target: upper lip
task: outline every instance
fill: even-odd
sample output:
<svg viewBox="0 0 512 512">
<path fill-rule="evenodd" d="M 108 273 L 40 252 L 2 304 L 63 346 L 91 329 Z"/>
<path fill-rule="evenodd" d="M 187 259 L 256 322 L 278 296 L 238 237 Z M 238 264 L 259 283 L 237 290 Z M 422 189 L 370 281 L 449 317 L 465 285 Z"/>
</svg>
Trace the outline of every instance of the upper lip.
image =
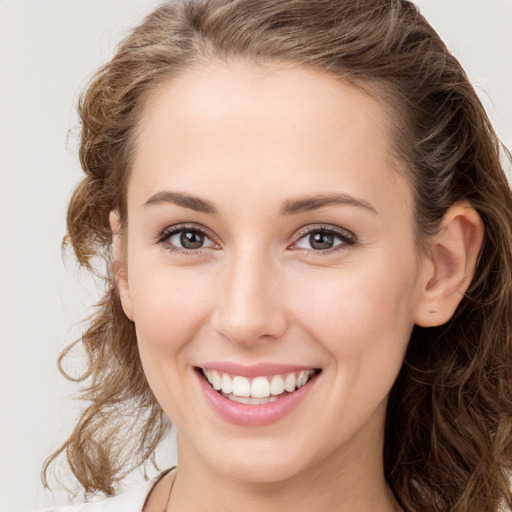
<svg viewBox="0 0 512 512">
<path fill-rule="evenodd" d="M 318 368 L 313 366 L 288 364 L 273 363 L 269 362 L 250 365 L 245 365 L 228 361 L 224 362 L 209 362 L 199 365 L 199 368 L 214 370 L 232 375 L 241 376 L 252 378 L 260 376 L 267 376 L 297 372 L 305 370 L 317 370 Z"/>
</svg>

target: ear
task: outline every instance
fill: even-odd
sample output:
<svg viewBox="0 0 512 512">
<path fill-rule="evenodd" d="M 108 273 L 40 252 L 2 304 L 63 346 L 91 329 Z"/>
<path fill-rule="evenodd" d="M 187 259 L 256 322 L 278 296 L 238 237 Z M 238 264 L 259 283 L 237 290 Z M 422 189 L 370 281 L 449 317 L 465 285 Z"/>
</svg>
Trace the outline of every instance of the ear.
<svg viewBox="0 0 512 512">
<path fill-rule="evenodd" d="M 133 309 L 129 290 L 128 275 L 125 251 L 123 245 L 122 233 L 120 221 L 118 213 L 112 209 L 109 215 L 109 221 L 112 233 L 112 269 L 123 309 L 128 318 L 133 322 Z"/>
<path fill-rule="evenodd" d="M 425 266 L 426 272 L 420 299 L 416 304 L 415 317 L 415 323 L 420 326 L 429 327 L 442 325 L 450 320 L 459 304 L 473 277 L 478 260 L 484 233 L 484 225 L 480 215 L 466 202 L 453 205 L 444 216 L 439 232 L 433 238 Z"/>
</svg>

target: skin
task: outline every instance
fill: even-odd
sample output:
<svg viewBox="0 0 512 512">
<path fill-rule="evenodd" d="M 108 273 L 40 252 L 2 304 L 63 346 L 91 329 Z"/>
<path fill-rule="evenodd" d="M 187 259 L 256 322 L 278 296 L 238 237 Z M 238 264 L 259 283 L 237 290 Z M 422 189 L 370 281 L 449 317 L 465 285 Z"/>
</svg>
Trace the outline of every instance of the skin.
<svg viewBox="0 0 512 512">
<path fill-rule="evenodd" d="M 150 96 L 142 115 L 135 160 L 128 187 L 128 219 L 126 241 L 121 238 L 117 213 L 110 215 L 114 237 L 114 266 L 125 313 L 135 323 L 142 362 L 152 391 L 178 431 L 179 472 L 169 505 L 173 510 L 218 511 L 245 510 L 356 511 L 399 509 L 385 482 L 382 459 L 385 412 L 389 391 L 398 373 L 414 324 L 437 325 L 450 318 L 473 272 L 483 230 L 479 216 L 465 204 L 452 206 L 428 255 L 419 256 L 414 240 L 412 192 L 392 152 L 384 106 L 374 99 L 315 70 L 298 67 L 258 67 L 241 61 L 198 68 L 164 84 Z M 228 361 L 242 364 L 291 363 L 323 370 L 303 402 L 281 421 L 264 427 L 242 427 L 225 422 L 207 406 L 193 369 L 209 361 Z M 203 247 L 193 250 L 180 248 L 180 234 L 165 238 L 164 229 L 181 224 L 207 232 Z M 337 194 L 360 201 L 330 203 L 311 210 L 283 214 L 284 206 L 294 200 Z M 215 207 L 214 214 L 154 198 L 166 191 L 198 197 Z M 335 235 L 332 250 L 311 250 L 309 234 L 322 226 L 350 236 L 353 244 Z M 157 486 L 145 510 L 163 510 L 174 474 L 167 475 Z"/>
</svg>

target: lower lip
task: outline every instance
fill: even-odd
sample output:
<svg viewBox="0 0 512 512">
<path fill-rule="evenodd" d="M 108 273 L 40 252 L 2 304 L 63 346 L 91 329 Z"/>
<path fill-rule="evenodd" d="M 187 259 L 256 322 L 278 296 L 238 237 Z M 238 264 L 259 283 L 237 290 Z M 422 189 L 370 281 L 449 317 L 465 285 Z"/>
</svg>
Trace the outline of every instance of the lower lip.
<svg viewBox="0 0 512 512">
<path fill-rule="evenodd" d="M 272 402 L 264 404 L 243 404 L 230 400 L 212 388 L 200 370 L 196 372 L 200 386 L 210 406 L 223 420 L 236 425 L 250 427 L 254 427 L 270 425 L 279 421 L 296 409 L 305 398 L 313 386 L 317 379 L 318 375 L 314 375 L 306 384 L 294 392 L 283 396 Z"/>
</svg>

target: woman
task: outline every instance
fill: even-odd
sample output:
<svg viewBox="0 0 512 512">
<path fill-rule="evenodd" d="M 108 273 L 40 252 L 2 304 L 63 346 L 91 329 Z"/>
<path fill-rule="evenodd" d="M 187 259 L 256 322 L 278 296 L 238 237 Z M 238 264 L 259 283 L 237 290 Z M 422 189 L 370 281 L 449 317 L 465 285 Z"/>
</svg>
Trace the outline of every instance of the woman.
<svg viewBox="0 0 512 512">
<path fill-rule="evenodd" d="M 149 459 L 172 421 L 177 431 L 179 466 L 130 494 L 83 510 L 267 510 L 492 511 L 512 503 L 507 476 L 512 468 L 512 326 L 512 198 L 499 158 L 500 143 L 461 67 L 410 2 L 386 0 L 358 1 L 185 0 L 166 4 L 149 16 L 122 44 L 116 56 L 96 74 L 79 104 L 82 123 L 81 160 L 86 176 L 75 191 L 68 211 L 68 237 L 80 264 L 94 271 L 98 256 L 107 260 L 109 289 L 81 341 L 90 357 L 84 396 L 90 403 L 69 439 L 50 460 L 63 452 L 85 492 L 112 495 L 123 476 Z"/>
</svg>

